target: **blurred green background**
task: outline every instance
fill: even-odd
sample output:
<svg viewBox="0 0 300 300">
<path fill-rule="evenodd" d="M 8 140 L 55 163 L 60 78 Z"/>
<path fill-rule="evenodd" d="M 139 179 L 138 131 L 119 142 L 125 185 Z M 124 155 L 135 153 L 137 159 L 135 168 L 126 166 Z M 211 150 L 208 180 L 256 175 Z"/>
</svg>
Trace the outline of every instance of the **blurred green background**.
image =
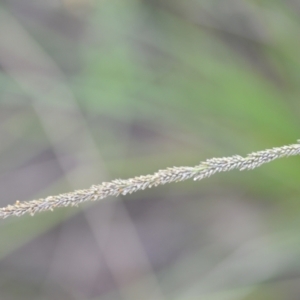
<svg viewBox="0 0 300 300">
<path fill-rule="evenodd" d="M 300 137 L 300 3 L 296 0 L 279 1 L 213 0 L 41 0 L 7 0 L 0 3 L 0 176 L 1 206 L 71 191 L 114 179 L 149 174 L 166 167 L 198 164 L 202 160 L 216 156 L 245 155 L 250 152 L 297 142 Z M 300 299 L 300 161 L 298 156 L 272 162 L 254 171 L 222 173 L 200 182 L 190 181 L 163 186 L 126 196 L 38 214 L 34 217 L 9 218 L 0 221 L 0 299 L 160 299 L 190 300 L 195 299 Z"/>
</svg>

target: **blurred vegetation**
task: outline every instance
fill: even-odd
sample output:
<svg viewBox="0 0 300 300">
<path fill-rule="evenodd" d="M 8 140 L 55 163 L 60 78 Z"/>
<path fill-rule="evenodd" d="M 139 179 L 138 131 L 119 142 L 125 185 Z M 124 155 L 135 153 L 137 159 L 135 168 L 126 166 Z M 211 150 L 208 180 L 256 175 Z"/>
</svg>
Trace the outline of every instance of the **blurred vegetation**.
<svg viewBox="0 0 300 300">
<path fill-rule="evenodd" d="M 63 0 L 59 1 L 7 0 L 0 4 L 0 167 L 1 207 L 18 200 L 25 201 L 82 188 L 115 178 L 122 178 L 151 173 L 170 166 L 195 165 L 206 158 L 239 154 L 294 143 L 299 138 L 300 92 L 300 3 L 295 0 L 280 1 L 196 0 L 192 1 L 146 0 Z M 300 241 L 298 230 L 300 219 L 299 156 L 276 161 L 251 172 L 220 174 L 201 182 L 184 182 L 160 187 L 124 197 L 41 214 L 34 217 L 11 218 L 0 222 L 0 299 L 206 299 L 298 299 L 300 274 Z"/>
</svg>

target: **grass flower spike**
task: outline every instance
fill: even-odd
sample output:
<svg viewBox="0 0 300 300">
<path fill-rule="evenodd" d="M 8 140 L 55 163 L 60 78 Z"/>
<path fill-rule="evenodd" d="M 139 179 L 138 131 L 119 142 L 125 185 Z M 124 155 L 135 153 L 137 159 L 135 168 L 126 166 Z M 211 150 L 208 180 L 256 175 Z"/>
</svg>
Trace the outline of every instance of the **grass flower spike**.
<svg viewBox="0 0 300 300">
<path fill-rule="evenodd" d="M 20 216 L 29 213 L 33 215 L 38 212 L 52 210 L 58 207 L 72 206 L 76 206 L 82 202 L 99 200 L 111 196 L 115 196 L 124 195 L 167 183 L 182 181 L 192 178 L 195 180 L 200 180 L 209 177 L 218 172 L 226 172 L 234 169 L 243 170 L 251 170 L 276 159 L 283 157 L 291 156 L 300 154 L 300 140 L 295 144 L 288 145 L 251 153 L 244 157 L 237 155 L 219 158 L 212 158 L 202 162 L 198 165 L 194 167 L 174 167 L 161 170 L 151 175 L 140 176 L 128 179 L 118 179 L 100 184 L 91 186 L 89 189 L 79 190 L 72 192 L 26 202 L 16 201 L 15 204 L 0 208 L 0 218 L 5 218 L 11 216 Z"/>
</svg>

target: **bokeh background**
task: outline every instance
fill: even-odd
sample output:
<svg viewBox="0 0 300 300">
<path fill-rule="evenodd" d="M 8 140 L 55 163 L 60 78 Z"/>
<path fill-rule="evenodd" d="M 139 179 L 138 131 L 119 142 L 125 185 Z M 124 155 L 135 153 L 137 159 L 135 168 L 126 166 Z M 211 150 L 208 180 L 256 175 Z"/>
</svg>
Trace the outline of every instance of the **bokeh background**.
<svg viewBox="0 0 300 300">
<path fill-rule="evenodd" d="M 296 0 L 248 0 L 41 0 L 3 0 L 0 4 L 0 176 L 1 206 L 84 188 L 109 180 L 153 173 L 159 169 L 174 166 L 195 165 L 207 158 L 240 154 L 296 142 L 300 137 L 300 3 Z M 221 173 L 200 182 L 189 181 L 162 186 L 122 197 L 84 204 L 77 208 L 63 208 L 30 216 L 0 220 L 0 299 L 125 299 L 191 300 L 196 299 L 300 299 L 300 157 L 277 160 L 254 171 Z"/>
</svg>

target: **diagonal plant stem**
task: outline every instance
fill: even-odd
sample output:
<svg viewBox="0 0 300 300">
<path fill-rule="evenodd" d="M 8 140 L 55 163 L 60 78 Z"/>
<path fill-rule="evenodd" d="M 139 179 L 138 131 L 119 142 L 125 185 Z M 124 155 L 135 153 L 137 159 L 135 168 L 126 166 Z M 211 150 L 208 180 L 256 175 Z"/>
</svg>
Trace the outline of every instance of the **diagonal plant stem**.
<svg viewBox="0 0 300 300">
<path fill-rule="evenodd" d="M 0 218 L 5 218 L 11 216 L 20 216 L 26 213 L 33 215 L 37 212 L 52 210 L 57 207 L 76 206 L 82 202 L 99 200 L 111 196 L 115 196 L 124 195 L 155 186 L 162 185 L 168 183 L 181 181 L 192 178 L 196 181 L 210 176 L 216 173 L 229 171 L 234 169 L 243 170 L 248 170 L 256 168 L 263 164 L 282 157 L 291 156 L 300 154 L 300 140 L 295 144 L 288 145 L 251 153 L 244 157 L 237 155 L 226 157 L 209 159 L 200 163 L 199 165 L 192 167 L 174 167 L 161 170 L 151 175 L 140 176 L 128 179 L 118 179 L 100 184 L 91 186 L 89 189 L 79 190 L 72 192 L 25 202 L 16 201 L 15 204 L 0 208 Z"/>
</svg>

